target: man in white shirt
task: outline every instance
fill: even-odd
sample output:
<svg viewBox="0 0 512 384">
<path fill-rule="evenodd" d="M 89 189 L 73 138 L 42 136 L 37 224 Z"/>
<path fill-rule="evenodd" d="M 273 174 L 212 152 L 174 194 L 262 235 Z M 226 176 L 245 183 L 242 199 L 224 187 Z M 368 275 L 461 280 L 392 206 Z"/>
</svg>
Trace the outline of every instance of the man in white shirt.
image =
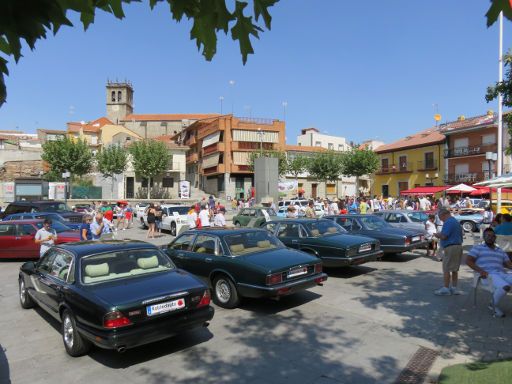
<svg viewBox="0 0 512 384">
<path fill-rule="evenodd" d="M 43 223 L 43 227 L 36 232 L 35 237 L 35 243 L 40 245 L 40 257 L 42 257 L 47 250 L 54 245 L 57 238 L 57 234 L 55 230 L 51 227 L 52 221 L 49 219 L 45 219 Z"/>
<path fill-rule="evenodd" d="M 189 229 L 193 229 L 196 228 L 196 222 L 198 217 L 197 213 L 195 209 L 195 205 L 192 205 L 187 215 L 187 222 Z"/>
<path fill-rule="evenodd" d="M 424 211 L 426 210 L 427 200 L 423 195 L 419 200 L 420 210 Z"/>
<path fill-rule="evenodd" d="M 223 207 L 221 207 L 218 212 L 214 219 L 214 226 L 217 227 L 224 227 L 226 226 L 226 222 L 224 214 L 225 214 L 225 208 Z"/>
<path fill-rule="evenodd" d="M 202 208 L 199 214 L 199 218 L 201 222 L 201 227 L 210 227 L 210 221 L 209 212 L 207 208 L 207 206 L 202 206 Z"/>
</svg>

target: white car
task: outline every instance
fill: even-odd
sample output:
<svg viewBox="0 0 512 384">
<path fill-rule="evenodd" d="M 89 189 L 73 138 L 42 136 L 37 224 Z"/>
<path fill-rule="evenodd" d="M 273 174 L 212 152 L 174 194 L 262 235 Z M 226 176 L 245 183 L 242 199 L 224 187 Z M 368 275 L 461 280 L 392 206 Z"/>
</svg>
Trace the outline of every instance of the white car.
<svg viewBox="0 0 512 384">
<path fill-rule="evenodd" d="M 189 206 L 177 205 L 169 205 L 165 204 L 160 207 L 162 207 L 163 213 L 161 227 L 162 230 L 170 231 L 171 235 L 175 236 L 180 233 L 184 229 L 188 229 L 187 218 L 188 212 L 191 208 Z M 142 227 L 147 227 L 147 214 L 143 213 L 140 218 Z"/>
<path fill-rule="evenodd" d="M 143 216 L 146 209 L 149 205 L 149 203 L 139 203 L 135 205 L 134 216 L 134 217 L 138 217 L 140 218 Z"/>
<path fill-rule="evenodd" d="M 283 200 L 278 202 L 278 208 L 285 207 L 287 208 L 290 205 L 294 205 L 298 207 L 299 211 L 300 211 L 304 213 L 306 208 L 308 205 L 308 200 L 302 199 L 293 199 L 289 200 Z"/>
<path fill-rule="evenodd" d="M 324 210 L 324 206 L 323 205 L 319 203 L 315 203 L 314 205 L 314 209 L 316 217 L 319 218 L 323 217 L 326 213 Z"/>
</svg>

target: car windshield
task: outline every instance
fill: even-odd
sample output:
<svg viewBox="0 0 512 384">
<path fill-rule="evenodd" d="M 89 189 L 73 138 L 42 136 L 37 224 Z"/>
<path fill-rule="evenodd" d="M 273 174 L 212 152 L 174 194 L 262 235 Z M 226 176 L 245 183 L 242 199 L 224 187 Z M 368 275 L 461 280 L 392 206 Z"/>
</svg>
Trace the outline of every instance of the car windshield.
<svg viewBox="0 0 512 384">
<path fill-rule="evenodd" d="M 370 215 L 362 217 L 361 216 L 360 220 L 366 228 L 366 229 L 371 230 L 379 230 L 392 227 L 387 223 L 382 218 L 374 216 L 368 216 Z"/>
<path fill-rule="evenodd" d="M 424 223 L 428 220 L 428 216 L 426 213 L 422 212 L 410 212 L 406 214 L 410 219 L 413 222 L 417 222 Z"/>
<path fill-rule="evenodd" d="M 232 256 L 237 256 L 279 248 L 284 248 L 284 245 L 272 234 L 266 231 L 261 231 L 249 231 L 225 236 L 224 240 L 228 247 Z"/>
<path fill-rule="evenodd" d="M 52 228 L 58 233 L 74 231 L 72 229 L 58 221 L 52 221 L 51 229 Z M 43 227 L 43 222 L 39 222 L 35 224 L 39 230 L 40 229 Z"/>
<path fill-rule="evenodd" d="M 262 211 L 266 211 L 267 212 L 269 216 L 276 216 L 276 213 L 274 209 L 270 208 L 266 208 L 262 209 Z"/>
<path fill-rule="evenodd" d="M 117 252 L 112 252 L 84 257 L 81 260 L 80 270 L 82 283 L 87 284 L 101 283 L 116 280 L 134 278 L 142 275 L 146 275 L 175 269 L 175 266 L 167 256 L 157 249 L 135 249 L 131 250 L 124 250 Z"/>
<path fill-rule="evenodd" d="M 331 235 L 336 234 L 347 233 L 342 227 L 330 220 L 322 220 L 313 222 L 307 223 L 306 222 L 306 226 L 313 237 L 319 237 Z"/>
<path fill-rule="evenodd" d="M 189 210 L 190 210 L 190 207 L 184 206 L 180 206 L 178 207 L 169 207 L 167 208 L 169 213 L 169 215 L 173 215 L 175 211 L 176 212 L 180 215 L 187 215 Z"/>
<path fill-rule="evenodd" d="M 48 203 L 42 204 L 38 210 L 44 212 L 62 212 L 71 211 L 67 205 L 63 203 L 56 202 L 54 203 Z"/>
</svg>

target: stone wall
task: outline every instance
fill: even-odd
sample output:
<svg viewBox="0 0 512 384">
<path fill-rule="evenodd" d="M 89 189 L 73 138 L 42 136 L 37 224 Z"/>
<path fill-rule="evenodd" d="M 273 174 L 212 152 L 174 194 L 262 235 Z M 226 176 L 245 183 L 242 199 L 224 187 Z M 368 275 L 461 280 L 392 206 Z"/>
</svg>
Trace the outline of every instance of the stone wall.
<svg viewBox="0 0 512 384">
<path fill-rule="evenodd" d="M 13 181 L 17 178 L 21 178 L 40 177 L 45 170 L 42 160 L 25 160 L 21 161 L 5 161 L 0 167 L 0 181 L 4 182 L 9 181 Z"/>
</svg>

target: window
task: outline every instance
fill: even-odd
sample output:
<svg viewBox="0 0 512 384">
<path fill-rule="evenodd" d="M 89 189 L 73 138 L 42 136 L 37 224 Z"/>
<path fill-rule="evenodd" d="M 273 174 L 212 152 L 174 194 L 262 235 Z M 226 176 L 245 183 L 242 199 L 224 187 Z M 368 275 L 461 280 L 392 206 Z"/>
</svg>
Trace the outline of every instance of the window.
<svg viewBox="0 0 512 384">
<path fill-rule="evenodd" d="M 433 169 L 435 164 L 434 163 L 434 153 L 432 152 L 428 152 L 424 154 L 424 161 L 425 161 L 424 165 L 424 169 Z"/>
<path fill-rule="evenodd" d="M 174 179 L 169 177 L 164 177 L 162 180 L 162 184 L 163 188 L 173 188 L 174 186 Z"/>
<path fill-rule="evenodd" d="M 352 219 L 350 218 L 343 217 L 337 219 L 336 222 L 346 230 L 349 231 L 352 229 Z"/>
<path fill-rule="evenodd" d="M 111 94 L 111 102 L 115 102 L 116 101 L 115 92 L 116 91 L 112 91 Z"/>
<path fill-rule="evenodd" d="M 483 145 L 487 145 L 496 144 L 496 135 L 494 134 L 487 134 L 482 136 L 482 143 Z"/>
<path fill-rule="evenodd" d="M 142 188 L 147 188 L 148 186 L 148 179 L 144 177 L 143 177 L 141 181 L 141 184 Z M 153 186 L 153 179 L 151 177 L 150 185 L 152 189 Z"/>
<path fill-rule="evenodd" d="M 338 147 L 338 151 L 343 151 L 344 150 L 344 146 L 341 144 L 339 144 Z"/>
<path fill-rule="evenodd" d="M 335 184 L 327 184 L 326 187 L 326 194 L 331 195 L 335 194 L 336 192 L 336 188 Z"/>
<path fill-rule="evenodd" d="M 384 170 L 388 170 L 389 168 L 389 160 L 388 158 L 385 158 L 381 159 L 381 168 Z"/>
<path fill-rule="evenodd" d="M 328 149 L 330 150 L 334 150 L 334 144 L 332 143 L 328 143 Z"/>
<path fill-rule="evenodd" d="M 410 212 L 412 213 L 407 213 L 407 215 L 410 219 L 413 222 L 424 223 L 428 220 L 428 216 L 426 213 L 422 212 Z"/>
<path fill-rule="evenodd" d="M 66 280 L 70 265 L 72 260 L 72 256 L 66 252 L 60 251 L 56 251 L 55 256 L 51 265 L 49 274 L 58 278 L 62 280 Z"/>
<path fill-rule="evenodd" d="M 407 180 L 406 182 L 398 182 L 398 187 L 399 193 L 404 190 L 407 190 L 409 187 Z"/>
<path fill-rule="evenodd" d="M 193 248 L 193 252 L 213 255 L 216 254 L 216 238 L 212 237 L 213 236 L 202 235 L 198 235 L 194 244 Z"/>
<path fill-rule="evenodd" d="M 48 274 L 51 270 L 53 262 L 57 254 L 57 250 L 48 250 L 50 251 L 46 252 L 40 260 L 37 266 L 38 271 L 44 274 Z"/>
<path fill-rule="evenodd" d="M 320 147 L 321 147 L 321 142 L 320 141 L 316 141 L 315 144 L 315 146 Z"/>
<path fill-rule="evenodd" d="M 385 198 L 389 197 L 389 186 L 387 185 L 382 185 L 381 190 L 383 197 Z"/>
<path fill-rule="evenodd" d="M 177 238 L 175 241 L 170 244 L 168 248 L 170 249 L 177 250 L 183 250 L 187 251 L 190 250 L 192 241 L 194 237 L 195 236 L 191 234 L 187 234 Z"/>
<path fill-rule="evenodd" d="M 25 224 L 18 227 L 19 235 L 24 236 L 33 235 L 37 232 L 35 228 L 31 225 L 29 224 Z"/>
<path fill-rule="evenodd" d="M 0 237 L 9 236 L 15 236 L 16 231 L 15 233 L 16 228 L 14 224 L 4 224 L 0 225 Z"/>
<path fill-rule="evenodd" d="M 403 155 L 404 156 L 399 156 L 399 169 L 402 171 L 407 170 L 407 156 Z"/>
<path fill-rule="evenodd" d="M 400 222 L 406 223 L 407 221 L 407 220 L 402 214 L 398 213 L 390 213 L 386 215 L 385 221 L 386 221 L 390 223 L 402 223 Z"/>
<path fill-rule="evenodd" d="M 273 222 L 271 223 L 267 223 L 264 228 L 268 230 L 269 232 L 274 233 L 277 225 L 277 223 Z"/>
<path fill-rule="evenodd" d="M 122 99 L 122 92 L 120 91 L 118 91 L 117 101 L 120 102 Z"/>
<path fill-rule="evenodd" d="M 278 230 L 277 236 L 281 238 L 284 237 L 302 237 L 301 235 L 300 224 L 294 223 L 285 224 L 281 223 Z"/>
</svg>

